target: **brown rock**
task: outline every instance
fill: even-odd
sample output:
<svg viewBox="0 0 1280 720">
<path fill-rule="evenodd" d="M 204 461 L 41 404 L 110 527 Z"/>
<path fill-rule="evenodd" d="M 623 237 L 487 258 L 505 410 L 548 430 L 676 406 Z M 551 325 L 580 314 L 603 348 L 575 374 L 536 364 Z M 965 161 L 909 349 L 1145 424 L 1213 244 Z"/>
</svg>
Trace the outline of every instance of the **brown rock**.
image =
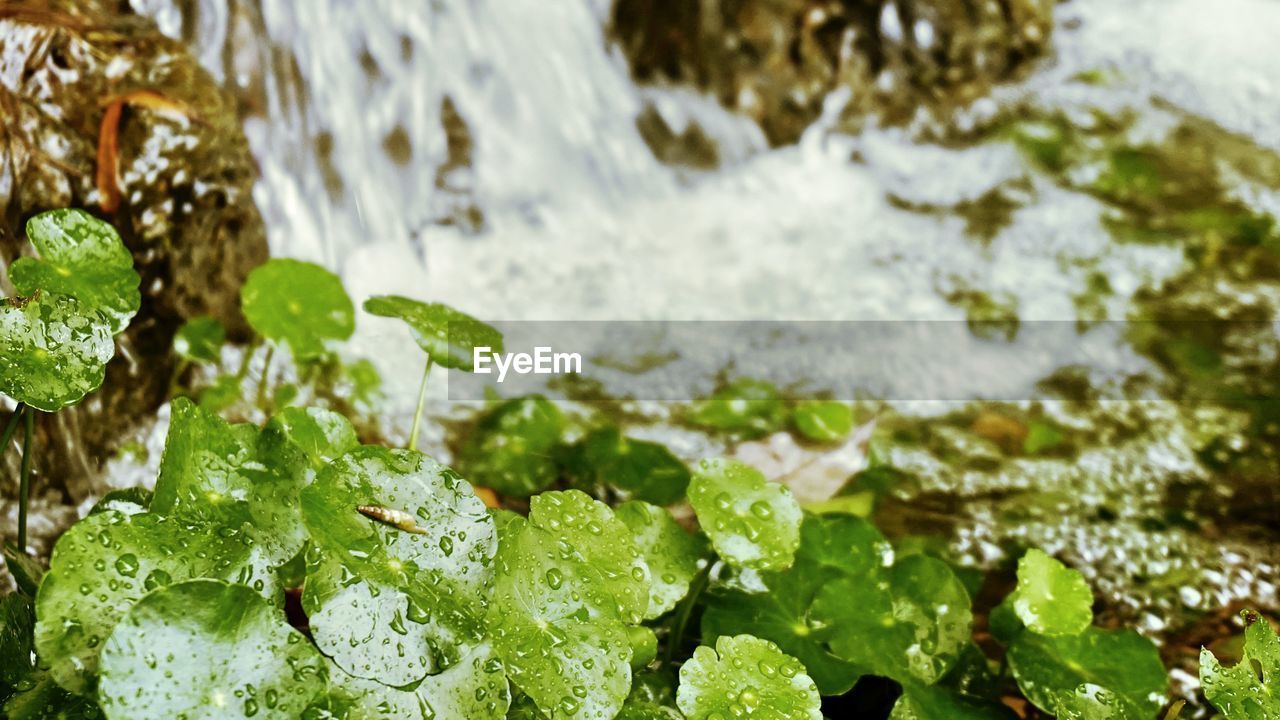
<svg viewBox="0 0 1280 720">
<path fill-rule="evenodd" d="M 266 229 L 250 195 L 256 172 L 237 115 L 235 101 L 199 65 L 182 44 L 163 36 L 151 22 L 127 11 L 127 3 L 77 0 L 0 2 L 0 260 L 6 265 L 31 250 L 21 232 L 27 218 L 48 208 L 83 207 L 114 224 L 132 251 L 142 279 L 143 307 L 120 342 L 102 389 L 76 408 L 40 418 L 38 480 L 63 489 L 74 502 L 92 492 L 92 481 L 123 435 L 163 401 L 172 367 L 170 347 L 174 331 L 187 318 L 208 313 L 227 325 L 233 337 L 245 333 L 238 306 L 238 289 L 248 270 L 267 259 Z M 16 467 L 16 452 L 5 454 L 4 465 Z"/>
</svg>

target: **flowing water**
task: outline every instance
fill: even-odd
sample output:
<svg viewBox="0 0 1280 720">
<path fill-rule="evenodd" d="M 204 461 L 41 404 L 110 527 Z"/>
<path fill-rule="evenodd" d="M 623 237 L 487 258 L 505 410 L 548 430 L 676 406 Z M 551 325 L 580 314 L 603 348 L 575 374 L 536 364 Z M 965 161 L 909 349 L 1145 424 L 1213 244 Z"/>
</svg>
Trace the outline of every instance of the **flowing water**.
<svg viewBox="0 0 1280 720">
<path fill-rule="evenodd" d="M 1184 241 L 1128 235 L 1193 200 L 1221 216 L 1264 217 L 1280 212 L 1280 90 L 1271 43 L 1280 25 L 1280 4 L 1272 0 L 1075 0 L 1058 6 L 1053 51 L 1030 76 L 961 112 L 937 144 L 900 129 L 873 127 L 853 136 L 835 130 L 841 95 L 794 146 L 770 149 L 755 125 L 684 89 L 638 88 L 605 35 L 608 2 L 524 0 L 203 1 L 179 8 L 166 0 L 134 0 L 167 32 L 191 41 L 207 67 L 244 97 L 246 129 L 263 174 L 256 191 L 275 253 L 320 261 L 339 271 L 354 297 L 393 292 L 449 302 L 483 317 L 506 319 L 945 320 L 1016 318 L 1021 322 L 1142 318 L 1165 306 L 1214 311 L 1245 307 L 1262 312 L 1262 331 L 1229 357 L 1243 374 L 1273 369 L 1280 286 L 1268 271 L 1231 271 L 1189 260 Z M 971 406 L 904 403 L 881 409 L 883 423 L 909 440 L 894 446 L 892 462 L 913 476 L 900 522 L 911 532 L 940 532 L 960 558 L 989 566 L 1017 544 L 1037 544 L 1080 563 L 1117 616 L 1156 635 L 1238 599 L 1276 605 L 1276 494 L 1256 491 L 1274 483 L 1275 428 L 1251 431 L 1253 416 L 1236 406 L 1188 403 L 1179 372 L 1139 354 L 1149 401 L 1083 402 L 1048 396 L 994 408 L 1005 417 L 1045 417 L 1068 435 L 1068 456 L 1006 458 Z M 721 167 L 703 172 L 661 164 L 636 129 L 636 117 L 649 103 L 676 129 L 694 123 L 720 146 Z M 411 403 L 419 362 L 416 348 L 393 326 L 362 316 L 355 351 L 375 356 L 400 410 Z M 1146 165 L 1205 176 L 1181 195 L 1158 188 L 1152 200 L 1102 188 L 1130 148 L 1143 148 Z M 1251 473 L 1205 459 L 1208 445 L 1252 459 Z M 1027 152 L 1063 147 L 1085 160 L 1038 165 Z M 1045 355 L 1028 380 L 1054 377 L 1062 359 Z M 1179 149 L 1208 148 L 1204 162 L 1180 165 Z M 1232 525 L 1233 510 L 1253 502 L 1253 521 Z"/>
</svg>

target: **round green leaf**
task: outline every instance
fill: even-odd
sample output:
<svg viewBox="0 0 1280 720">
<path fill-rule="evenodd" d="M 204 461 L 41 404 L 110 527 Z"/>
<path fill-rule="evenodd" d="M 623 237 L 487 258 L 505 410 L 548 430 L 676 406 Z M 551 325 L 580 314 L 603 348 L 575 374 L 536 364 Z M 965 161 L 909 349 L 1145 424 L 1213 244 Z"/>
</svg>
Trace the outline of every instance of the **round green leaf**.
<svg viewBox="0 0 1280 720">
<path fill-rule="evenodd" d="M 1018 584 L 1009 599 L 1012 608 L 1026 627 L 1039 634 L 1057 636 L 1079 634 L 1092 624 L 1093 618 L 1092 608 L 1093 598 L 1092 592 L 1084 578 L 1079 572 L 1068 567 L 1039 549 L 1031 549 L 1019 560 L 1017 572 Z"/>
<path fill-rule="evenodd" d="M 834 580 L 847 577 L 858 578 L 867 583 L 877 582 L 880 575 L 892 561 L 892 548 L 875 527 L 862 519 L 846 516 L 809 516 L 804 519 L 801 544 L 792 567 L 785 571 L 760 573 L 765 587 L 764 592 L 748 592 L 737 589 L 716 588 L 707 594 L 701 624 L 703 644 L 711 644 L 716 637 L 749 633 L 775 643 L 785 652 L 801 661 L 823 695 L 839 695 L 849 690 L 864 670 L 831 653 L 826 645 L 836 628 L 828 624 L 811 622 L 810 608 L 819 591 Z"/>
<path fill-rule="evenodd" d="M 267 339 L 288 344 L 296 358 L 305 360 L 324 354 L 326 341 L 345 340 L 354 333 L 354 307 L 337 276 L 318 265 L 291 259 L 273 259 L 251 271 L 240 291 L 244 315 L 254 330 Z"/>
<path fill-rule="evenodd" d="M 253 543 L 242 531 L 191 524 L 149 513 L 129 515 L 108 511 L 87 516 L 66 532 L 56 543 L 48 571 L 37 595 L 35 641 L 40 656 L 60 686 L 83 695 L 94 688 L 99 653 L 104 642 L 127 610 L 148 592 L 171 583 L 196 578 L 217 578 L 243 583 L 264 594 L 274 591 L 272 573 L 253 564 Z"/>
<path fill-rule="evenodd" d="M 837 441 L 846 437 L 853 428 L 853 410 L 849 404 L 833 401 L 809 401 L 800 404 L 793 413 L 793 421 L 801 434 L 808 439 L 824 443 Z"/>
<path fill-rule="evenodd" d="M 784 653 L 773 643 L 748 635 L 719 637 L 714 650 L 706 646 L 698 647 L 690 660 L 681 667 L 677 705 L 688 720 L 716 720 L 720 718 L 750 718 L 756 720 L 822 720 L 820 696 L 814 683 L 799 662 Z"/>
<path fill-rule="evenodd" d="M 748 438 L 763 436 L 784 426 L 786 419 L 786 407 L 776 388 L 769 383 L 750 379 L 739 379 L 718 391 L 711 397 L 693 404 L 686 418 L 689 423 L 699 427 Z"/>
<path fill-rule="evenodd" d="M 302 513 L 314 546 L 308 565 L 303 601 L 317 645 L 349 674 L 397 685 L 413 682 L 458 660 L 461 646 L 477 639 L 497 541 L 493 520 L 469 484 L 451 470 L 414 451 L 364 446 L 351 450 L 328 465 L 302 493 Z M 406 515 L 415 526 L 410 530 L 368 516 L 369 507 Z"/>
<path fill-rule="evenodd" d="M 690 585 L 707 553 L 705 537 L 689 534 L 662 508 L 639 501 L 630 501 L 614 509 L 616 516 L 630 529 L 650 577 L 649 600 L 644 619 L 654 619 L 671 610 L 688 594 Z"/>
<path fill-rule="evenodd" d="M 340 667 L 331 664 L 329 670 L 331 700 L 329 710 L 334 717 L 344 720 L 444 720 L 450 718 L 473 720 L 503 720 L 511 703 L 510 689 L 501 662 L 494 655 L 490 645 L 484 644 L 469 651 L 456 663 L 438 674 L 429 676 L 413 687 L 398 688 L 347 674 Z"/>
<path fill-rule="evenodd" d="M 276 414 L 263 429 L 260 450 L 269 463 L 280 466 L 290 465 L 298 461 L 293 455 L 295 451 L 301 453 L 301 458 L 316 472 L 340 456 L 360 445 L 355 428 L 345 416 L 326 409 L 310 407 L 288 407 Z"/>
<path fill-rule="evenodd" d="M 609 509 L 572 490 L 568 492 L 539 495 L 535 502 L 552 494 L 559 503 L 544 501 L 534 507 L 529 520 L 514 518 L 506 521 L 496 562 L 497 572 L 487 622 L 494 646 L 513 683 L 526 693 L 547 718 L 573 717 L 588 720 L 608 720 L 617 714 L 631 686 L 631 646 L 627 629 L 620 616 L 623 611 L 637 619 L 648 597 L 643 568 L 638 562 L 638 555 L 619 520 L 605 516 Z"/>
<path fill-rule="evenodd" d="M 199 316 L 189 320 L 180 327 L 174 338 L 174 351 L 179 357 L 192 362 L 215 363 L 220 360 L 221 347 L 226 343 L 226 334 L 224 326 L 216 319 L 206 316 Z"/>
<path fill-rule="evenodd" d="M 759 471 L 743 463 L 725 459 L 702 461 L 689 486 L 689 499 L 701 525 L 719 556 L 732 565 L 760 570 L 780 570 L 790 566 L 799 543 L 802 511 L 789 490 L 783 485 L 767 481 Z"/>
<path fill-rule="evenodd" d="M 272 433 L 261 433 L 256 426 L 245 424 L 232 425 L 185 398 L 175 398 L 171 405 L 170 425 L 155 491 L 149 508 L 154 512 L 200 522 L 211 522 L 236 527 L 246 523 L 256 544 L 255 553 L 265 565 L 278 566 L 295 557 L 308 539 L 298 505 L 299 492 L 309 477 L 301 465 L 285 461 L 277 446 L 282 440 Z"/>
<path fill-rule="evenodd" d="M 833 628 L 829 643 L 835 654 L 873 673 L 905 682 L 915 680 L 927 685 L 938 681 L 956 662 L 970 638 L 972 619 L 969 596 L 963 585 L 946 563 L 926 555 L 913 555 L 899 561 L 887 572 L 864 577 L 847 577 L 828 584 L 819 591 L 811 610 L 813 621 Z"/>
<path fill-rule="evenodd" d="M 297 718 L 326 689 L 325 661 L 301 633 L 290 627 L 276 609 L 247 587 L 202 578 L 175 584 L 154 591 L 133 606 L 108 638 L 102 652 L 99 698 L 107 717 L 139 720 L 193 717 Z"/>
<path fill-rule="evenodd" d="M 1201 648 L 1200 678 L 1205 696 L 1222 714 L 1225 720 L 1269 720 L 1280 716 L 1280 637 L 1267 621 L 1255 613 L 1246 611 L 1243 615 L 1246 623 L 1243 656 L 1240 662 L 1230 668 L 1222 666 L 1209 650 Z"/>
<path fill-rule="evenodd" d="M 1103 688 L 1125 702 L 1132 704 L 1148 717 L 1155 715 L 1165 701 L 1168 679 L 1156 646 L 1148 639 L 1131 630 L 1105 630 L 1090 626 L 1080 635 L 1055 637 L 1028 633 L 1022 633 L 1008 650 L 1008 662 L 1021 690 L 1030 701 L 1045 712 L 1054 713 L 1058 695 L 1074 692 L 1079 685 L 1090 684 Z"/>
<path fill-rule="evenodd" d="M 133 257 L 111 225 L 79 209 L 64 209 L 45 212 L 30 219 L 26 226 L 28 238 L 41 258 L 18 258 L 9 269 L 10 278 L 20 296 L 32 297 L 38 292 L 70 296 L 88 311 L 101 311 L 113 335 L 122 332 L 141 306 L 140 277 L 134 268 Z"/>
<path fill-rule="evenodd" d="M 554 449 L 559 445 L 564 426 L 564 419 L 556 405 L 543 397 L 534 395 L 510 400 L 493 409 L 481 419 L 460 450 L 458 465 L 476 485 L 491 488 L 504 495 L 526 497 L 549 486 L 557 479 L 559 471 L 553 456 Z"/>
<path fill-rule="evenodd" d="M 470 371 L 474 369 L 474 349 L 487 348 L 496 353 L 503 350 L 502 334 L 492 327 L 472 317 L 443 304 L 425 303 L 401 296 L 377 296 L 364 301 L 364 309 L 374 315 L 401 319 L 408 324 L 415 340 L 436 365 Z"/>
<path fill-rule="evenodd" d="M 660 505 L 669 505 L 684 497 L 690 477 L 689 471 L 685 464 L 661 444 L 628 438 L 617 428 L 604 428 L 592 432 L 575 447 L 573 469 L 578 482 L 589 487 L 610 487 L 629 497 Z"/>
<path fill-rule="evenodd" d="M 107 363 L 115 353 L 110 327 L 102 314 L 86 307 L 70 296 L 42 293 L 28 300 L 0 300 L 0 392 L 35 408 L 50 412 L 75 404 L 102 385 Z"/>
</svg>

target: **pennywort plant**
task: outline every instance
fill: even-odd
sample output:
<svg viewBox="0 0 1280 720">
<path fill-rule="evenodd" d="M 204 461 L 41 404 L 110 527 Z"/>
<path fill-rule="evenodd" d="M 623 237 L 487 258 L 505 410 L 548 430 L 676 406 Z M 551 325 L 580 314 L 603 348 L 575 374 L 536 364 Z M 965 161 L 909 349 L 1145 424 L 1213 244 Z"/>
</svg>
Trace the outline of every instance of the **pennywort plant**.
<svg viewBox="0 0 1280 720">
<path fill-rule="evenodd" d="M 363 442 L 348 416 L 329 408 L 280 405 L 258 422 L 230 422 L 206 405 L 176 397 L 154 491 L 113 492 L 58 540 L 46 572 L 27 557 L 10 560 L 21 590 L 0 600 L 0 696 L 7 717 L 171 718 L 175 717 L 655 720 L 818 720 L 866 677 L 886 678 L 899 690 L 893 720 L 998 720 L 1011 717 L 1008 700 L 1021 697 L 1044 713 L 1086 720 L 1151 720 L 1166 702 L 1167 677 L 1153 642 L 1135 632 L 1095 626 L 1092 591 L 1082 574 L 1033 548 L 1017 560 L 1017 585 L 992 611 L 973 605 L 974 575 L 925 543 L 892 542 L 870 520 L 842 504 L 803 508 L 789 488 L 738 459 L 710 457 L 688 467 L 672 450 L 599 418 L 573 416 L 546 397 L 532 396 L 496 402 L 455 443 L 456 470 L 414 449 L 389 447 Z M 351 332 L 351 304 L 330 275 L 291 261 L 263 269 L 245 288 L 246 314 L 265 342 L 304 359 L 318 357 Z M 792 429 L 814 445 L 837 443 L 852 431 L 852 411 L 828 401 L 790 405 L 765 384 L 741 382 L 686 410 L 682 418 L 739 439 Z M 1274 717 L 1280 643 L 1266 621 L 1250 615 L 1243 662 L 1227 667 L 1206 653 L 1202 671 L 1206 695 L 1231 720 Z M 405 321 L 431 364 L 467 371 L 474 346 L 502 347 L 495 329 L 445 306 L 386 296 L 367 301 L 366 310 Z M 194 321 L 181 331 L 174 351 L 192 363 L 213 363 L 223 339 L 213 325 Z M 77 297 L 58 295 L 82 312 L 71 319 L 111 335 L 114 314 L 85 312 Z M 854 482 L 876 488 L 886 467 L 875 462 Z M 27 304 L 56 297 L 41 290 Z"/>
</svg>

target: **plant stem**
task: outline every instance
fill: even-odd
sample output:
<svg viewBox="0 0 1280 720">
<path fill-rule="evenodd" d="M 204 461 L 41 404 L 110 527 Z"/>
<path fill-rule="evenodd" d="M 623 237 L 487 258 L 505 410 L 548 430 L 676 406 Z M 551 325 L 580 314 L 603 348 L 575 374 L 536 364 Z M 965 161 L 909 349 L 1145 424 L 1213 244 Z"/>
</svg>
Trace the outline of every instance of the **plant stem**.
<svg viewBox="0 0 1280 720">
<path fill-rule="evenodd" d="M 692 611 L 701 595 L 708 585 L 710 573 L 713 561 L 709 558 L 707 562 L 691 582 L 689 591 L 677 609 L 671 623 L 664 655 L 664 664 L 669 667 L 673 662 L 676 653 L 683 640 Z"/>
<path fill-rule="evenodd" d="M 27 518 L 29 497 L 30 475 L 30 469 L 33 452 L 34 418 L 35 411 L 29 408 L 25 413 L 25 428 L 20 475 L 18 533 L 18 548 L 21 553 L 26 553 L 27 541 Z"/>
<path fill-rule="evenodd" d="M 237 371 L 236 376 L 239 380 L 243 380 L 247 375 L 251 360 L 260 345 L 260 340 L 255 337 L 245 348 L 240 365 Z"/>
<path fill-rule="evenodd" d="M 266 406 L 266 388 L 274 352 L 274 346 L 268 346 L 264 361 L 257 392 L 257 406 L 265 412 L 269 412 Z"/>
<path fill-rule="evenodd" d="M 10 441 L 26 408 L 25 404 L 19 402 L 12 414 L 2 434 L 0 434 L 0 457 L 7 450 Z"/>
<path fill-rule="evenodd" d="M 416 450 L 421 420 L 424 410 L 426 397 L 427 382 L 432 363 L 430 355 L 428 355 L 425 365 L 420 387 L 417 405 L 411 429 L 408 448 L 411 450 Z"/>
</svg>

